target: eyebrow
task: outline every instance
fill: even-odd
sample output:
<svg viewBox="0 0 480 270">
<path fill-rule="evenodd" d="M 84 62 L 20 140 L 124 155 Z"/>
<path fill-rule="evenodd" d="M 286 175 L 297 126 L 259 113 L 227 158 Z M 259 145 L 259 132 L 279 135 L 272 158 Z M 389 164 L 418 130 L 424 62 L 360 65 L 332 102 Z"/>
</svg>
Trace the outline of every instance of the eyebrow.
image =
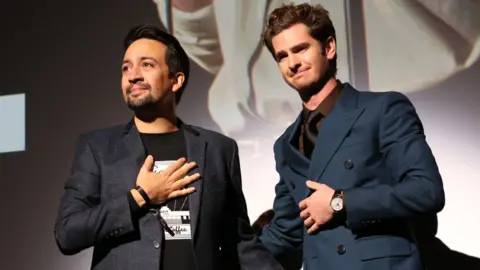
<svg viewBox="0 0 480 270">
<path fill-rule="evenodd" d="M 307 42 L 302 42 L 300 43 L 295 45 L 289 48 L 290 51 L 294 51 L 300 49 L 301 47 L 305 47 L 309 46 L 309 43 Z M 274 55 L 278 58 L 281 55 L 286 53 L 285 50 L 282 50 L 278 52 Z"/>
<path fill-rule="evenodd" d="M 140 57 L 139 60 L 142 61 L 147 60 L 151 60 L 157 63 L 159 62 L 154 58 L 152 57 Z M 122 64 L 131 63 L 132 61 L 128 59 L 124 59 L 126 60 L 123 60 Z"/>
</svg>

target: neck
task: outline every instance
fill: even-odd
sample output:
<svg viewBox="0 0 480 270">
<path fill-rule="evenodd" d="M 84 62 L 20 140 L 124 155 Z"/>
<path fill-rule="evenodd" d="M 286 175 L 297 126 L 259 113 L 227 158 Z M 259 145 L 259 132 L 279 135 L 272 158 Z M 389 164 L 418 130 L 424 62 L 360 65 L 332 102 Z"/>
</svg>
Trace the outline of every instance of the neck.
<svg viewBox="0 0 480 270">
<path fill-rule="evenodd" d="M 154 112 L 135 112 L 134 122 L 137 128 L 140 133 L 166 133 L 173 132 L 178 130 L 178 121 L 174 109 L 167 112 L 159 110 Z"/>
<path fill-rule="evenodd" d="M 324 85 L 320 91 L 310 97 L 307 101 L 303 103 L 305 107 L 309 110 L 315 110 L 321 103 L 325 101 L 328 96 L 330 95 L 337 85 L 337 81 L 335 77 L 331 77 Z"/>
</svg>

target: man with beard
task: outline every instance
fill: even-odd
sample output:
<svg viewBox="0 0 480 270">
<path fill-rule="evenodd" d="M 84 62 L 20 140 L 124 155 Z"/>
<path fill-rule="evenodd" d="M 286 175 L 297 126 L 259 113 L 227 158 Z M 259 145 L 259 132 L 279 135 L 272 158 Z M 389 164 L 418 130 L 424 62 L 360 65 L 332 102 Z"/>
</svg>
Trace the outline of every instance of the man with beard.
<svg viewBox="0 0 480 270">
<path fill-rule="evenodd" d="M 227 269 L 282 269 L 269 252 L 256 240 L 247 215 L 247 209 L 242 189 L 237 145 L 234 140 L 223 135 L 197 127 L 185 124 L 175 115 L 175 107 L 180 101 L 189 77 L 189 62 L 186 53 L 174 37 L 152 26 L 142 25 L 131 30 L 125 38 L 125 51 L 122 67 L 122 90 L 125 101 L 134 114 L 133 118 L 128 124 L 95 131 L 80 137 L 77 147 L 71 175 L 65 186 L 66 191 L 62 199 L 55 227 L 55 235 L 60 251 L 68 255 L 75 254 L 89 247 L 94 247 L 92 269 L 198 270 Z"/>
<path fill-rule="evenodd" d="M 445 201 L 442 180 L 430 148 L 426 142 L 422 124 L 412 104 L 403 94 L 396 92 L 359 92 L 347 83 L 343 83 L 335 78 L 337 53 L 335 29 L 327 11 L 322 6 L 306 4 L 296 5 L 290 4 L 276 9 L 268 16 L 264 36 L 264 42 L 276 61 L 286 83 L 296 90 L 302 99 L 304 108 L 296 120 L 275 143 L 274 152 L 280 180 L 275 189 L 276 195 L 273 209 L 275 213 L 272 221 L 261 230 L 260 240 L 279 258 L 291 252 L 303 244 L 304 268 L 329 270 L 342 269 L 422 269 L 419 248 L 414 232 L 419 218 L 430 217 L 443 209 Z"/>
</svg>

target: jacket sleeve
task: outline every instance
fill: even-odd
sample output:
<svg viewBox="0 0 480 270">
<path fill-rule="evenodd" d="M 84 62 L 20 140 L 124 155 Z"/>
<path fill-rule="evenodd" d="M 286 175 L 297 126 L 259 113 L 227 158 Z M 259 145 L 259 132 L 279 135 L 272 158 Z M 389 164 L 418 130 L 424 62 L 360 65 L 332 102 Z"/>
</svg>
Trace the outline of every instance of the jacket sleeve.
<svg viewBox="0 0 480 270">
<path fill-rule="evenodd" d="M 445 198 L 442 180 L 433 154 L 426 141 L 422 124 L 411 102 L 402 94 L 395 92 L 391 92 L 385 95 L 380 113 L 379 130 L 380 154 L 384 157 L 385 163 L 391 173 L 393 185 L 382 184 L 373 186 L 353 188 L 344 191 L 347 214 L 347 225 L 353 229 L 358 228 L 367 223 L 377 220 L 411 218 L 417 216 L 439 212 L 444 208 Z"/>
<path fill-rule="evenodd" d="M 291 196 L 284 180 L 280 179 L 279 183 L 275 187 L 275 191 L 276 195 L 274 200 L 273 209 L 275 214 L 271 222 L 265 226 L 263 228 L 259 237 L 260 241 L 273 253 L 275 257 L 279 258 L 284 255 L 297 250 L 302 247 L 303 239 L 303 221 L 300 217 L 300 211 L 294 200 Z"/>
<path fill-rule="evenodd" d="M 112 200 L 106 201 L 101 201 L 101 171 L 88 139 L 86 136 L 81 136 L 78 140 L 73 164 L 70 176 L 65 185 L 65 192 L 61 200 L 54 229 L 54 233 L 58 247 L 63 254 L 68 255 L 75 254 L 100 242 L 121 236 L 135 230 L 129 203 L 128 194 L 119 197 Z"/>
<path fill-rule="evenodd" d="M 286 138 L 282 135 L 276 142 L 274 146 L 275 159 L 277 170 L 280 175 L 280 180 L 275 187 L 275 197 L 273 205 L 274 216 L 271 222 L 262 229 L 261 234 L 259 238 L 264 245 L 279 259 L 284 258 L 287 254 L 298 253 L 298 250 L 302 248 L 304 228 L 303 221 L 300 217 L 300 211 L 298 206 L 296 203 L 292 194 L 280 172 L 280 168 L 285 167 L 285 163 L 282 151 L 282 141 Z M 288 134 L 289 132 L 284 133 Z"/>
</svg>

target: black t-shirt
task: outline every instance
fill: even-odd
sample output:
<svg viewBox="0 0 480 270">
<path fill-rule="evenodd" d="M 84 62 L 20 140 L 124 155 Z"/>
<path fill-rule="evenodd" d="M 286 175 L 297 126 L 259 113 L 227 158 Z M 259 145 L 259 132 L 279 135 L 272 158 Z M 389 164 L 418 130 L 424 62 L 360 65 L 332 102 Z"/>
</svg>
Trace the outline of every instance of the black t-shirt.
<svg viewBox="0 0 480 270">
<path fill-rule="evenodd" d="M 162 252 L 161 270 L 196 270 L 193 251 L 192 237 L 190 227 L 190 220 L 188 196 L 185 196 L 169 201 L 166 205 L 160 206 L 161 215 L 176 235 L 172 237 L 169 233 L 165 233 L 165 239 Z M 153 155 L 155 162 L 154 171 L 158 172 L 164 169 L 172 162 L 182 157 L 187 158 L 187 154 L 185 138 L 182 130 L 163 134 L 148 134 L 140 133 L 147 155 Z"/>
</svg>

